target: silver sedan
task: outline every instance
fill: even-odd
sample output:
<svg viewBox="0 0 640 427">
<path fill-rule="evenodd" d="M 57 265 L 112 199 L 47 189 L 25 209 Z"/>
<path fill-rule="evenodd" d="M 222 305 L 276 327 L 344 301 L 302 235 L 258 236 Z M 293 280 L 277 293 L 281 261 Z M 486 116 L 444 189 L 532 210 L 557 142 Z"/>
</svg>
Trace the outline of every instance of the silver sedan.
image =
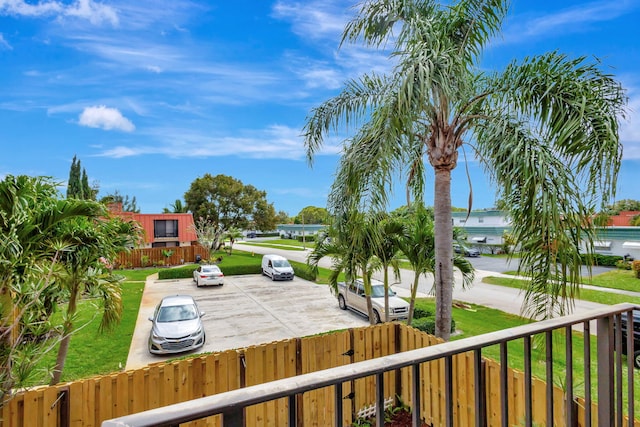
<svg viewBox="0 0 640 427">
<path fill-rule="evenodd" d="M 167 354 L 184 352 L 201 348 L 205 342 L 205 333 L 201 318 L 204 314 L 199 309 L 192 296 L 186 295 L 173 295 L 164 297 L 156 307 L 153 316 L 148 319 L 153 322 L 148 342 L 149 352 L 153 354 Z"/>
</svg>

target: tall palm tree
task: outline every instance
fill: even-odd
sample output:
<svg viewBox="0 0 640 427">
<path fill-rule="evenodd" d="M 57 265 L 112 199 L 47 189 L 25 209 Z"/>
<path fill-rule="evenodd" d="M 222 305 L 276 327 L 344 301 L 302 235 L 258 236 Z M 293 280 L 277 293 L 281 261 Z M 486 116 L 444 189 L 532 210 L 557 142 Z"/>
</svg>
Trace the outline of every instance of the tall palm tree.
<svg viewBox="0 0 640 427">
<path fill-rule="evenodd" d="M 443 3 L 429 0 L 373 0 L 362 3 L 358 15 L 345 27 L 342 42 L 361 41 L 368 46 L 390 46 L 395 66 L 388 76 L 370 74 L 348 82 L 342 92 L 312 110 L 304 129 L 308 161 L 312 161 L 329 131 L 348 125 L 363 123 L 355 135 L 346 142 L 329 207 L 337 211 L 348 198 L 363 198 L 377 210 L 386 207 L 394 175 L 400 172 L 406 175 L 408 194 L 422 202 L 427 159 L 434 173 L 436 335 L 448 340 L 451 321 L 453 274 L 451 195 L 451 172 L 457 165 L 459 153 L 468 145 L 496 185 L 513 221 L 513 233 L 524 249 L 519 268 L 532 274 L 524 305 L 532 317 L 550 317 L 570 307 L 580 274 L 582 240 L 591 252 L 594 233 L 586 219 L 597 202 L 604 204 L 614 195 L 622 151 L 618 136 L 618 116 L 624 113 L 626 98 L 621 85 L 585 58 L 571 59 L 555 51 L 509 64 L 501 73 L 480 72 L 479 56 L 492 37 L 499 33 L 508 10 L 509 0 L 461 0 Z"/>
</svg>

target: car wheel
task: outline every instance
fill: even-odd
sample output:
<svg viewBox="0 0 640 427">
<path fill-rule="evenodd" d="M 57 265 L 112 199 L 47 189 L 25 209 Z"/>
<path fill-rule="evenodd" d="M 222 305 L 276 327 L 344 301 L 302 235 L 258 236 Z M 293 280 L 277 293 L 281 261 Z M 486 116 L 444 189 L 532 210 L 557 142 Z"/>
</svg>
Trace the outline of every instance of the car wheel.
<svg viewBox="0 0 640 427">
<path fill-rule="evenodd" d="M 338 298 L 339 308 L 343 310 L 346 310 L 347 308 L 346 303 L 343 296 L 341 295 L 339 295 Z"/>
<path fill-rule="evenodd" d="M 201 286 L 200 281 L 196 279 L 195 283 L 196 281 L 196 286 L 199 287 Z"/>
<path fill-rule="evenodd" d="M 380 315 L 377 310 L 373 310 L 374 323 L 377 324 L 381 323 L 381 320 Z"/>
<path fill-rule="evenodd" d="M 639 350 L 634 353 L 634 366 L 638 369 L 640 369 L 640 350 Z"/>
<path fill-rule="evenodd" d="M 276 278 L 275 274 L 272 274 L 271 276 L 271 280 L 274 281 L 276 280 Z"/>
</svg>

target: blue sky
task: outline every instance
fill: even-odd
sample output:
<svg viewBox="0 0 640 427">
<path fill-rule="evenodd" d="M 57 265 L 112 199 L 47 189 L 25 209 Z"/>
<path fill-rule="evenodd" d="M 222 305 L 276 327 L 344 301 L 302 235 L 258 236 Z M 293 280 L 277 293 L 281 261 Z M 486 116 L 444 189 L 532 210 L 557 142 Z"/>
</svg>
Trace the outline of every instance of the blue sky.
<svg viewBox="0 0 640 427">
<path fill-rule="evenodd" d="M 74 154 L 78 156 L 92 181 L 100 185 L 99 197 L 115 192 L 135 197 L 143 213 L 157 213 L 184 195 L 193 180 L 207 173 L 229 175 L 266 192 L 275 209 L 294 215 L 307 205 L 325 206 L 339 156 L 340 138 L 331 137 L 310 168 L 305 159 L 301 129 L 311 109 L 338 92 L 346 80 L 366 72 L 390 70 L 391 64 L 385 54 L 350 44 L 337 50 L 343 25 L 353 16 L 355 0 L 244 0 L 240 1 L 118 0 L 40 1 L 0 0 L 0 143 L 4 153 L 0 158 L 0 177 L 9 174 L 46 175 L 65 183 Z M 619 179 L 618 199 L 640 199 L 640 84 L 639 1 L 514 1 L 502 35 L 492 42 L 481 59 L 484 70 L 499 69 L 512 60 L 557 49 L 571 56 L 596 56 L 624 84 L 629 98 L 629 115 L 620 124 L 625 157 Z M 496 194 L 473 160 L 469 158 L 475 208 L 493 207 Z M 452 199 L 454 206 L 466 206 L 469 190 L 462 163 L 454 173 Z M 403 204 L 403 193 L 399 191 L 390 208 Z M 433 199 L 430 179 L 426 199 L 429 205 Z"/>
</svg>

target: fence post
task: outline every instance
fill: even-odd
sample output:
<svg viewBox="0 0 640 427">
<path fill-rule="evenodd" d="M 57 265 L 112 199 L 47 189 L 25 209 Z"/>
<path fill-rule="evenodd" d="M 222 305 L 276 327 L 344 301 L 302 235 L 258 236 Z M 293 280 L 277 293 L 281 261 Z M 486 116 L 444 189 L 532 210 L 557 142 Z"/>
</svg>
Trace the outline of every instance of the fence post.
<svg viewBox="0 0 640 427">
<path fill-rule="evenodd" d="M 597 392 L 598 400 L 598 426 L 610 426 L 614 425 L 614 416 L 615 412 L 614 403 L 614 388 L 613 349 L 613 326 L 611 317 L 597 318 L 597 368 L 598 388 Z"/>
<path fill-rule="evenodd" d="M 402 396 L 402 374 L 400 368 L 395 371 L 395 384 L 394 403 L 396 406 L 399 402 L 397 400 L 399 396 Z M 395 346 L 394 351 L 396 354 L 402 352 L 402 343 L 400 342 L 401 334 L 401 323 L 396 322 L 393 329 L 394 335 Z"/>
<path fill-rule="evenodd" d="M 302 394 L 298 394 L 295 399 L 290 399 L 289 400 L 289 404 L 292 405 L 294 400 L 297 407 L 295 413 L 297 421 L 297 425 L 304 425 L 304 402 Z M 302 359 L 304 355 L 302 353 L 302 340 L 299 338 L 295 338 L 296 352 L 296 375 L 302 374 Z M 289 408 L 291 414 L 292 408 Z"/>
</svg>

